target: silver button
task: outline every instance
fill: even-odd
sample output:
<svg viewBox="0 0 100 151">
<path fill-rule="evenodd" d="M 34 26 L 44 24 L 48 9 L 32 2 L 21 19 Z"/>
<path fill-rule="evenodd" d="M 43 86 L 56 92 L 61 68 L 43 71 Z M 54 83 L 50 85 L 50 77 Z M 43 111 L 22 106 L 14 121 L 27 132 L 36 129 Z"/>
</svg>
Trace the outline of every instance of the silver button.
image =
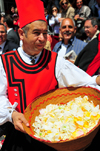
<svg viewBox="0 0 100 151">
<path fill-rule="evenodd" d="M 9 110 L 9 113 L 13 112 L 11 111 L 13 110 Z"/>
<path fill-rule="evenodd" d="M 18 96 L 16 92 L 14 95 L 17 96 Z"/>
<path fill-rule="evenodd" d="M 15 93 L 17 90 L 18 89 L 14 89 Z"/>
</svg>

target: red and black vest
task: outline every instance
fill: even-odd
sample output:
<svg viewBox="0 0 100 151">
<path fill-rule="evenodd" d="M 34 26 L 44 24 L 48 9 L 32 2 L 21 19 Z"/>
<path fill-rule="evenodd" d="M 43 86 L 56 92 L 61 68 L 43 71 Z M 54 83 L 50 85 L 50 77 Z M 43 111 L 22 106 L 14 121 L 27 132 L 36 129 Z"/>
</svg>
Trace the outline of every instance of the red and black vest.
<svg viewBox="0 0 100 151">
<path fill-rule="evenodd" d="M 7 80 L 8 91 L 8 95 L 9 101 L 13 104 L 14 102 L 18 102 L 17 110 L 20 112 L 24 112 L 25 108 L 33 101 L 33 99 L 44 93 L 48 91 L 56 88 L 58 84 L 56 79 L 55 76 L 55 66 L 57 54 L 54 52 L 48 51 L 44 49 L 42 52 L 40 57 L 38 61 L 35 65 L 30 65 L 25 63 L 21 58 L 17 50 L 15 51 L 11 51 L 2 55 L 2 60 L 6 74 Z"/>
</svg>

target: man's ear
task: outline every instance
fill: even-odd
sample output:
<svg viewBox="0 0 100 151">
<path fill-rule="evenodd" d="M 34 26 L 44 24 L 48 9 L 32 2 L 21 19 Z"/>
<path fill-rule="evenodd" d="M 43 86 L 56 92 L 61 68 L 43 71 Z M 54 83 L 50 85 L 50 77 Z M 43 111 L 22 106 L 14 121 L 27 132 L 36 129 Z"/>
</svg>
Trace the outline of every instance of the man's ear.
<svg viewBox="0 0 100 151">
<path fill-rule="evenodd" d="M 77 27 L 75 25 L 74 31 L 74 35 L 76 33 Z"/>
<path fill-rule="evenodd" d="M 23 40 L 24 35 L 25 35 L 24 31 L 20 28 L 19 27 L 18 31 L 20 39 L 21 40 Z"/>
<path fill-rule="evenodd" d="M 97 32 L 98 28 L 98 25 L 95 25 L 95 29 Z"/>
<path fill-rule="evenodd" d="M 5 22 L 2 23 L 7 27 L 7 23 Z"/>
</svg>

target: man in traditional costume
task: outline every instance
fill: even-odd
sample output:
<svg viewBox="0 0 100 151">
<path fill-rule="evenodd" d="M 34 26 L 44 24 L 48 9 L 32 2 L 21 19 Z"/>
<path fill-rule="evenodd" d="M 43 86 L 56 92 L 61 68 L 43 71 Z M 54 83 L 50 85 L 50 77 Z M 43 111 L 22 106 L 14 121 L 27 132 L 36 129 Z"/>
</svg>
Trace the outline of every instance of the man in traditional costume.
<svg viewBox="0 0 100 151">
<path fill-rule="evenodd" d="M 38 0 L 34 1 L 35 0 L 16 0 L 19 15 L 20 25 L 19 34 L 20 38 L 23 42 L 23 46 L 18 48 L 18 50 L 12 51 L 2 55 L 0 59 L 0 125 L 4 125 L 8 124 L 7 127 L 7 132 L 5 141 L 2 148 L 2 151 L 32 151 L 30 150 L 39 151 L 53 151 L 54 149 L 32 138 L 26 134 L 22 124 L 23 122 L 26 126 L 30 126 L 28 122 L 25 118 L 23 113 L 26 107 L 37 97 L 42 94 L 54 89 L 58 87 L 64 87 L 75 86 L 73 87 L 82 86 L 90 86 L 95 88 L 100 89 L 100 87 L 96 84 L 100 84 L 100 77 L 94 76 L 96 77 L 91 77 L 83 71 L 75 66 L 70 62 L 62 58 L 58 57 L 56 53 L 43 49 L 46 43 L 47 37 L 47 25 L 46 20 L 44 14 L 44 10 L 42 1 Z"/>
</svg>

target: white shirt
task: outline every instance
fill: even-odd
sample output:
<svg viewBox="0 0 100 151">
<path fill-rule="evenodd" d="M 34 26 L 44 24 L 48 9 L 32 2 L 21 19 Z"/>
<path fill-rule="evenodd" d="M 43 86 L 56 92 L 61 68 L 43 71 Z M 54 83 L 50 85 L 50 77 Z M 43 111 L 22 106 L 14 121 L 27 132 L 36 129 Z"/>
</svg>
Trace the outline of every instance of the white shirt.
<svg viewBox="0 0 100 151">
<path fill-rule="evenodd" d="M 57 57 L 56 65 L 55 69 L 56 77 L 58 81 L 59 88 L 64 87 L 75 86 L 73 87 L 82 86 L 90 86 L 96 88 L 100 90 L 100 88 L 96 83 L 96 76 L 92 77 L 91 77 L 86 73 L 82 70 L 80 69 L 70 62 L 61 57 Z M 14 103 L 12 106 L 8 99 L 6 94 L 7 90 L 7 81 L 6 76 L 1 59 L 0 57 L 0 125 L 8 121 L 12 122 L 12 118 L 11 118 L 13 110 L 17 105 L 17 103 Z M 20 56 L 23 60 L 25 62 L 29 64 L 31 64 L 31 61 L 30 56 L 25 53 L 22 49 L 22 47 L 19 47 L 18 50 L 18 52 Z M 12 112 L 9 112 L 9 111 L 8 107 L 12 107 Z M 36 58 L 36 62 L 39 58 L 40 53 Z"/>
<path fill-rule="evenodd" d="M 6 41 L 0 45 L 1 49 L 0 50 L 0 54 L 2 54 Z"/>
<path fill-rule="evenodd" d="M 58 52 L 58 56 L 60 57 L 64 57 L 67 51 L 67 46 L 69 46 L 62 43 L 61 48 Z"/>
<path fill-rule="evenodd" d="M 13 30 L 13 28 L 9 28 L 7 31 L 7 35 L 9 32 L 9 31 Z"/>
</svg>

